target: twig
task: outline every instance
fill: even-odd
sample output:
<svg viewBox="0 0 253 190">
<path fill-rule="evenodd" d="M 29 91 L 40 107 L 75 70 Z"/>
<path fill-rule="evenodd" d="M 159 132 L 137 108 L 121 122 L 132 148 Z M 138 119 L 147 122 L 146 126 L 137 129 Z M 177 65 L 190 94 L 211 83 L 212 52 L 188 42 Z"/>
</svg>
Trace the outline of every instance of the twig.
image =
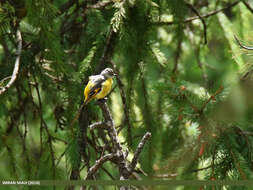
<svg viewBox="0 0 253 190">
<path fill-rule="evenodd" d="M 85 105 L 86 104 L 82 103 L 77 113 L 72 121 L 71 120 L 70 127 L 72 131 L 72 128 L 72 127 L 74 123 L 78 120 L 81 113 Z M 72 133 L 73 133 L 74 132 L 72 132 Z"/>
<path fill-rule="evenodd" d="M 242 0 L 243 3 L 252 14 L 253 14 L 253 8 L 248 4 L 250 3 L 246 2 L 246 0 Z"/>
<path fill-rule="evenodd" d="M 65 144 L 66 145 L 69 143 L 63 139 L 53 136 L 51 136 L 53 140 L 56 140 L 61 142 Z"/>
<path fill-rule="evenodd" d="M 39 114 L 41 122 L 41 129 L 40 127 L 41 132 L 40 136 L 41 140 L 41 146 L 42 146 L 42 132 L 43 128 L 44 128 L 46 132 L 48 137 L 47 141 L 49 145 L 50 152 L 52 161 L 53 175 L 53 179 L 55 179 L 56 170 L 55 163 L 55 156 L 53 148 L 52 139 L 53 139 L 51 135 L 48 127 L 43 117 L 42 111 L 43 107 L 42 106 L 42 102 L 40 93 L 38 85 L 38 83 L 35 76 L 34 77 L 35 85 L 35 89 L 37 94 L 39 103 L 39 107 L 37 107 Z M 41 151 L 42 151 L 42 147 L 41 147 Z"/>
<path fill-rule="evenodd" d="M 4 93 L 4 92 L 8 90 L 7 89 L 11 87 L 11 86 L 15 81 L 17 77 L 19 70 L 20 61 L 22 49 L 22 39 L 21 32 L 18 30 L 17 29 L 16 36 L 18 43 L 18 45 L 16 53 L 17 57 L 16 58 L 14 69 L 12 74 L 11 79 L 7 84 L 5 87 L 1 87 L 0 90 L 0 95 Z"/>
<path fill-rule="evenodd" d="M 104 122 L 106 123 L 110 138 L 111 138 L 113 144 L 115 149 L 119 151 L 119 153 L 123 155 L 123 150 L 121 145 L 117 136 L 117 132 L 114 125 L 114 121 L 113 120 L 110 112 L 106 102 L 105 101 L 103 102 L 99 102 L 99 105 L 102 110 L 103 114 L 104 117 L 106 121 Z"/>
<path fill-rule="evenodd" d="M 247 46 L 243 45 L 237 37 L 235 34 L 234 37 L 239 46 L 244 49 L 249 50 L 253 50 L 253 47 L 251 46 Z"/>
<path fill-rule="evenodd" d="M 92 124 L 89 126 L 90 131 L 91 130 L 93 130 L 100 127 L 102 127 L 106 124 L 103 122 L 97 122 Z"/>
<path fill-rule="evenodd" d="M 98 160 L 96 162 L 89 170 L 87 174 L 86 180 L 91 178 L 91 175 L 92 177 L 103 164 L 104 163 L 109 160 L 113 158 L 114 157 L 116 157 L 116 154 L 111 153 L 109 154 L 108 154 L 102 157 Z"/>
<path fill-rule="evenodd" d="M 181 49 L 182 45 L 182 36 L 179 36 L 177 45 L 177 49 L 174 62 L 174 66 L 172 72 L 173 73 L 175 74 L 177 70 L 178 66 L 178 64 L 180 56 L 181 51 L 182 47 Z"/>
<path fill-rule="evenodd" d="M 113 180 L 115 180 L 115 179 L 109 171 L 103 167 L 100 168 Z"/>
<path fill-rule="evenodd" d="M 114 122 L 106 102 L 105 101 L 101 101 L 100 100 L 99 105 L 103 113 L 104 118 L 108 128 L 107 129 L 111 140 L 113 145 L 113 153 L 116 154 L 116 163 L 117 163 L 120 175 L 120 180 L 124 180 L 128 179 L 129 175 L 129 168 L 128 166 L 126 156 L 127 158 L 127 153 L 123 151 L 123 149 L 118 138 L 116 128 L 115 130 Z M 120 189 L 121 190 L 126 190 L 129 188 L 125 186 L 121 186 Z"/>
<path fill-rule="evenodd" d="M 57 163 L 55 164 L 56 168 L 59 164 L 61 160 L 66 153 L 67 152 L 67 148 L 66 148 L 63 153 L 59 156 Z"/>
<path fill-rule="evenodd" d="M 200 113 L 204 113 L 203 112 L 206 106 L 210 101 L 215 99 L 215 95 L 216 96 L 222 92 L 224 88 L 223 86 L 220 86 L 218 90 L 211 96 L 209 98 L 202 106 L 199 111 Z"/>
<path fill-rule="evenodd" d="M 126 100 L 126 94 L 124 90 L 124 85 L 120 78 L 119 74 L 119 70 L 117 70 L 116 65 L 111 61 L 110 63 L 112 64 L 114 72 L 116 70 L 117 75 L 116 78 L 117 82 L 120 92 L 122 102 L 123 106 L 124 113 L 125 117 L 124 119 L 124 123 L 126 123 L 128 128 L 127 127 L 128 143 L 130 145 L 132 145 L 132 135 L 131 131 L 132 127 L 130 122 L 129 111 L 129 107 Z M 118 131 L 118 134 L 123 128 L 122 126 Z M 121 125 L 124 126 L 124 125 L 125 124 Z"/>
<path fill-rule="evenodd" d="M 192 172 L 199 172 L 200 171 L 209 169 L 213 167 L 213 164 L 210 165 L 206 167 L 192 170 Z"/>
<path fill-rule="evenodd" d="M 147 140 L 151 137 L 151 133 L 147 132 L 142 139 L 139 144 L 135 152 L 131 163 L 127 160 L 128 150 L 124 151 L 122 146 L 119 140 L 118 133 L 117 133 L 111 113 L 105 100 L 101 100 L 97 102 L 97 103 L 102 111 L 103 116 L 105 121 L 101 122 L 97 122 L 89 126 L 90 129 L 94 129 L 96 128 L 100 129 L 101 125 L 105 130 L 99 130 L 100 134 L 99 135 L 102 141 L 104 141 L 105 146 L 103 148 L 102 152 L 98 151 L 96 147 L 95 140 L 93 144 L 95 148 L 96 153 L 98 152 L 102 153 L 100 157 L 93 166 L 89 168 L 85 180 L 89 179 L 93 179 L 95 177 L 95 173 L 101 168 L 102 170 L 102 166 L 106 161 L 110 161 L 115 164 L 116 164 L 119 170 L 120 180 L 127 180 L 134 171 L 140 155 Z M 126 186 L 120 186 L 120 190 L 127 190 L 130 189 Z M 106 130 L 108 133 L 110 139 L 106 138 Z M 92 138 L 98 138 L 93 135 L 93 131 L 91 131 Z M 81 189 L 86 189 L 86 186 L 82 186 Z M 109 152 L 109 154 L 103 155 L 105 152 Z M 112 178 L 114 176 L 108 175 Z"/>
<path fill-rule="evenodd" d="M 151 133 L 149 132 L 147 132 L 143 137 L 138 146 L 134 154 L 134 156 L 131 162 L 130 167 L 130 173 L 129 171 L 130 175 L 134 169 L 135 168 L 139 158 L 141 152 L 144 146 L 147 141 L 151 136 Z"/>
<path fill-rule="evenodd" d="M 114 2 L 112 1 L 108 1 L 106 2 L 98 2 L 95 4 L 91 5 L 87 5 L 87 8 L 99 9 L 103 9 L 104 8 L 108 5 L 112 4 Z"/>
<path fill-rule="evenodd" d="M 11 76 L 8 76 L 4 78 L 0 81 L 0 84 L 9 79 L 11 79 Z"/>
<path fill-rule="evenodd" d="M 113 44 L 115 40 L 116 36 L 116 33 L 111 29 L 113 28 L 110 28 L 109 33 L 106 40 L 105 45 L 102 56 L 101 57 L 99 61 L 99 66 L 97 68 L 98 70 L 96 71 L 99 71 L 105 68 L 106 62 L 110 60 L 112 54 L 114 47 L 113 49 Z"/>
<path fill-rule="evenodd" d="M 240 2 L 242 1 L 240 0 L 238 0 L 234 2 L 223 8 L 213 11 L 210 12 L 206 14 L 201 16 L 203 18 L 205 18 L 218 14 L 218 13 L 230 8 L 234 7 L 235 6 Z M 171 25 L 178 24 L 178 21 L 171 21 L 169 22 L 155 22 L 152 24 L 165 25 Z M 201 18 L 198 16 L 194 16 L 196 17 L 191 17 L 184 20 L 183 23 L 186 23 L 191 22 L 195 20 L 196 20 Z"/>
<path fill-rule="evenodd" d="M 207 28 L 205 20 L 203 18 L 198 11 L 192 4 L 188 3 L 185 4 L 198 16 L 201 21 L 203 25 L 203 30 L 204 40 L 204 44 L 207 44 Z"/>
</svg>

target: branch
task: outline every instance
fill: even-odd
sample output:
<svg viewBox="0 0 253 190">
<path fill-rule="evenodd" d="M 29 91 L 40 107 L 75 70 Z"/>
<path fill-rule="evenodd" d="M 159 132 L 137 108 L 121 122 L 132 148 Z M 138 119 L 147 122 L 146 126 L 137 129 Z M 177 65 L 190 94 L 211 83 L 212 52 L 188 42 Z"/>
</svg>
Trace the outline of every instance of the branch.
<svg viewBox="0 0 253 190">
<path fill-rule="evenodd" d="M 90 130 L 95 130 L 93 129 L 104 127 L 105 125 L 105 123 L 103 122 L 98 122 L 91 124 L 89 127 Z"/>
<path fill-rule="evenodd" d="M 91 5 L 87 5 L 87 8 L 99 9 L 103 9 L 104 8 L 108 5 L 112 4 L 114 2 L 112 1 L 108 1 L 106 2 L 99 2 L 95 4 Z"/>
<path fill-rule="evenodd" d="M 103 102 L 99 102 L 99 105 L 102 110 L 104 118 L 105 118 L 105 124 L 107 125 L 107 129 L 109 133 L 109 135 L 111 139 L 115 150 L 118 150 L 121 155 L 124 155 L 122 147 L 117 136 L 117 132 L 114 125 L 114 121 L 113 120 L 107 104 L 104 100 Z"/>
<path fill-rule="evenodd" d="M 112 55 L 114 47 L 113 48 L 114 42 L 115 40 L 117 35 L 116 34 L 112 29 L 111 27 L 109 30 L 109 33 L 106 40 L 105 45 L 102 56 L 101 57 L 99 61 L 98 70 L 96 71 L 100 71 L 105 68 L 107 60 L 108 61 L 109 61 Z"/>
<path fill-rule="evenodd" d="M 253 47 L 249 46 L 247 46 L 243 45 L 237 37 L 235 34 L 234 37 L 239 46 L 244 49 L 249 50 L 253 50 Z"/>
<path fill-rule="evenodd" d="M 203 104 L 199 111 L 201 113 L 203 113 L 204 110 L 207 105 L 211 100 L 215 100 L 215 98 L 218 94 L 223 93 L 221 92 L 225 89 L 224 88 L 223 86 L 220 86 L 218 90 L 212 95 L 211 95 L 207 101 Z"/>
<path fill-rule="evenodd" d="M 234 7 L 235 6 L 240 2 L 242 1 L 238 0 L 234 2 L 223 8 L 213 11 L 210 12 L 206 14 L 201 16 L 201 18 L 205 18 L 218 14 L 218 13 L 230 8 Z M 154 22 L 154 24 L 163 25 L 169 25 L 178 24 L 178 21 L 171 21 L 169 22 Z M 194 16 L 196 17 L 191 17 L 186 19 L 183 21 L 181 22 L 186 23 L 191 22 L 195 20 L 200 19 L 200 17 L 198 16 Z"/>
<path fill-rule="evenodd" d="M 198 16 L 198 17 L 201 21 L 203 25 L 203 30 L 204 34 L 203 32 L 204 36 L 204 44 L 207 44 L 207 28 L 205 20 L 203 18 L 198 11 L 192 4 L 188 3 L 185 4 Z"/>
<path fill-rule="evenodd" d="M 117 83 L 119 88 L 122 102 L 123 106 L 124 114 L 125 116 L 124 121 L 122 126 L 118 131 L 118 133 L 123 129 L 125 122 L 127 126 L 128 143 L 130 145 L 132 145 L 132 138 L 131 131 L 132 127 L 130 122 L 129 109 L 129 104 L 127 104 L 126 95 L 125 91 L 124 90 L 124 85 L 119 75 L 119 71 L 116 67 L 115 62 L 114 64 L 111 60 L 110 62 L 113 66 L 113 70 L 116 71 L 117 75 L 116 76 Z"/>
<path fill-rule="evenodd" d="M 104 156 L 103 156 L 99 159 L 96 162 L 88 171 L 87 178 L 86 176 L 85 180 L 90 179 L 94 176 L 98 169 L 102 168 L 102 164 L 107 161 L 109 160 L 115 164 L 116 164 L 119 170 L 120 178 L 120 180 L 127 180 L 132 173 L 133 173 L 139 158 L 140 154 L 142 151 L 144 146 L 147 141 L 151 136 L 151 133 L 147 132 L 142 139 L 137 148 L 131 163 L 127 160 L 128 150 L 124 151 L 121 144 L 119 140 L 118 134 L 115 127 L 113 119 L 105 99 L 101 99 L 103 100 L 96 101 L 102 111 L 103 116 L 105 121 L 103 122 L 97 122 L 89 126 L 90 129 L 99 128 L 97 127 L 103 126 L 104 129 L 108 132 L 109 138 L 108 140 L 106 139 L 104 134 L 100 135 L 105 144 L 102 154 L 106 151 L 110 153 Z M 127 190 L 130 189 L 126 186 L 120 186 L 120 190 Z M 85 189 L 87 187 L 83 186 L 82 185 L 81 189 Z M 107 145 L 112 144 L 112 148 Z"/>
<path fill-rule="evenodd" d="M 249 11 L 253 14 L 253 9 L 249 4 L 249 3 L 244 0 L 242 0 L 243 3 Z"/>
<path fill-rule="evenodd" d="M 144 146 L 147 141 L 151 137 L 151 133 L 149 132 L 147 132 L 143 137 L 140 142 L 134 154 L 134 156 L 131 162 L 130 167 L 130 171 L 129 173 L 130 175 L 135 168 L 139 158 L 141 152 Z"/>
<path fill-rule="evenodd" d="M 8 76 L 4 78 L 0 81 L 0 84 L 7 80 L 11 79 L 11 76 Z"/>
<path fill-rule="evenodd" d="M 44 121 L 42 110 L 43 110 L 42 105 L 42 101 L 39 89 L 38 83 L 35 76 L 32 77 L 34 77 L 35 85 L 35 87 L 34 85 L 37 94 L 39 105 L 38 107 L 36 106 L 37 107 L 41 122 L 40 134 L 41 148 L 41 156 L 42 154 L 42 134 L 42 129 L 44 128 L 48 136 L 47 143 L 49 144 L 49 148 L 51 156 L 52 165 L 53 171 L 53 179 L 55 179 L 56 172 L 55 161 L 55 154 L 53 148 L 52 135 L 50 133 L 49 129 L 45 120 Z"/>
<path fill-rule="evenodd" d="M 17 77 L 19 70 L 20 60 L 22 49 L 22 39 L 21 32 L 18 30 L 17 29 L 16 36 L 18 43 L 18 47 L 16 53 L 17 57 L 16 58 L 14 69 L 12 74 L 11 79 L 5 87 L 1 87 L 0 90 L 0 95 L 4 93 L 4 92 L 8 90 L 15 81 Z"/>
<path fill-rule="evenodd" d="M 86 180 L 88 179 L 92 179 L 91 178 L 104 163 L 109 160 L 113 158 L 114 157 L 116 157 L 116 155 L 112 153 L 108 154 L 102 157 L 98 160 L 96 162 L 89 170 L 87 174 Z"/>
<path fill-rule="evenodd" d="M 178 38 L 177 49 L 174 61 L 174 66 L 172 72 L 173 73 L 175 74 L 178 68 L 178 64 L 180 56 L 180 55 L 182 48 L 182 37 L 180 37 Z"/>
</svg>

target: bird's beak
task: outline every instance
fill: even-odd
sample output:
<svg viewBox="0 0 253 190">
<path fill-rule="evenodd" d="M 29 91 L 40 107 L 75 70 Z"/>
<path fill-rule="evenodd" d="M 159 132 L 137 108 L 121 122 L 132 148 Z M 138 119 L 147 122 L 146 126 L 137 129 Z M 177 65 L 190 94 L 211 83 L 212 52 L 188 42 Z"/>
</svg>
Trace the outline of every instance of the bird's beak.
<svg viewBox="0 0 253 190">
<path fill-rule="evenodd" d="M 117 74 L 115 73 L 112 75 L 117 76 Z"/>
</svg>

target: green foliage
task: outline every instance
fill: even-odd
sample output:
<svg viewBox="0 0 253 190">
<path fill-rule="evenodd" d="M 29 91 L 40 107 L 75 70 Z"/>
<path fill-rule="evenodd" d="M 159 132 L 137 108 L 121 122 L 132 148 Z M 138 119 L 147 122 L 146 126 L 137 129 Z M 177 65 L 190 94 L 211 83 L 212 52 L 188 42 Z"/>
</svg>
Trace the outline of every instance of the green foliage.
<svg viewBox="0 0 253 190">
<path fill-rule="evenodd" d="M 1 5 L 0 12 L 0 35 L 6 34 L 8 31 L 10 26 L 13 19 L 15 19 L 14 14 L 15 11 L 13 7 L 7 2 L 8 3 L 5 3 L 2 7 Z"/>
<path fill-rule="evenodd" d="M 145 145 L 141 153 L 138 165 L 148 176 L 139 171 L 134 177 L 153 179 L 160 176 L 175 179 L 212 179 L 219 180 L 228 179 L 239 180 L 252 178 L 252 116 L 253 112 L 252 95 L 252 57 L 243 51 L 234 39 L 234 35 L 250 46 L 252 26 L 252 10 L 242 2 L 232 5 L 225 1 L 204 1 L 121 0 L 107 1 L 25 0 L 23 1 L 4 1 L 0 3 L 0 90 L 10 81 L 17 57 L 16 30 L 20 29 L 22 36 L 22 54 L 17 79 L 6 92 L 0 95 L 0 160 L 3 165 L 0 169 L 0 179 L 81 179 L 86 177 L 88 168 L 104 155 L 110 153 L 102 150 L 106 145 L 103 140 L 109 140 L 107 135 L 102 141 L 103 129 L 90 130 L 87 126 L 104 119 L 101 111 L 94 101 L 85 106 L 83 111 L 78 111 L 83 101 L 83 90 L 88 81 L 88 76 L 97 74 L 105 67 L 113 67 L 118 75 L 113 84 L 114 90 L 108 97 L 108 103 L 118 129 L 122 129 L 119 136 L 124 148 L 129 150 L 129 162 L 143 135 L 148 131 L 152 133 L 152 137 Z M 107 162 L 97 172 L 93 179 L 119 179 L 119 172 L 113 162 Z M 203 17 L 206 26 L 207 44 L 203 44 L 203 24 L 196 12 Z M 247 189 L 239 186 L 228 187 L 214 189 Z M 176 189 L 195 189 L 196 187 L 170 187 Z M 81 113 L 80 120 L 73 120 Z M 99 187 L 99 189 L 109 189 L 112 187 Z M 191 10 L 189 3 L 197 10 Z M 213 189 L 213 187 L 204 187 L 201 189 Z M 251 1 L 248 6 L 253 7 Z M 158 190 L 166 187 L 157 187 Z M 79 175 L 74 175 L 77 170 Z"/>
</svg>

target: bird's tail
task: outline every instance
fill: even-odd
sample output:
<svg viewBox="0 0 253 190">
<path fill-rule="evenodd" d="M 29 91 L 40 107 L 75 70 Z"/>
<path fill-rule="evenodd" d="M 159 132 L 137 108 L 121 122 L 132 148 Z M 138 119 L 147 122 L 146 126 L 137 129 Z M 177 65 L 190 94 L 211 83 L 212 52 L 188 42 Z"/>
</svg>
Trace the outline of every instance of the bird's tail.
<svg viewBox="0 0 253 190">
<path fill-rule="evenodd" d="M 83 104 L 86 105 L 94 98 L 92 97 L 88 97 L 86 100 L 86 97 Z"/>
<path fill-rule="evenodd" d="M 71 125 L 72 126 L 76 121 L 79 117 L 82 110 L 85 106 L 86 105 L 93 99 L 92 97 L 88 97 L 86 100 L 86 97 L 83 103 L 79 109 L 74 119 L 72 120 Z"/>
<path fill-rule="evenodd" d="M 72 121 L 70 126 L 71 126 L 76 122 L 79 117 L 82 110 L 87 103 L 85 102 L 84 102 L 79 109 L 75 117 Z"/>
</svg>

